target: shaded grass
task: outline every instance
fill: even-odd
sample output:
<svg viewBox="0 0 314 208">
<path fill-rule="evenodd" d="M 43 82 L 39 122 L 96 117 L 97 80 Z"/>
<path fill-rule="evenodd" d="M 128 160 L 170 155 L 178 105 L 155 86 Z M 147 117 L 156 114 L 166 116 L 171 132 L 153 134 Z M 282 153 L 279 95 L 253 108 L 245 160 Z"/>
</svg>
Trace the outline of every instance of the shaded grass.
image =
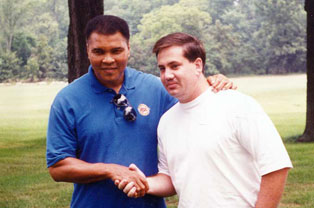
<svg viewBox="0 0 314 208">
<path fill-rule="evenodd" d="M 0 207 L 68 207 L 71 196 L 72 189 L 72 184 L 62 183 L 55 183 L 50 177 L 47 171 L 45 157 L 46 141 L 45 137 L 50 103 L 58 90 L 66 84 L 64 83 L 54 83 L 52 84 L 32 84 L 0 85 Z"/>
<path fill-rule="evenodd" d="M 282 202 L 280 207 L 300 207 L 309 208 L 314 207 L 314 176 L 313 172 L 314 168 L 313 158 L 314 154 L 314 143 L 301 144 L 291 143 L 287 143 L 286 146 L 293 164 L 294 168 L 290 170 Z"/>
<path fill-rule="evenodd" d="M 47 172 L 45 157 L 46 141 L 45 136 L 46 132 L 49 107 L 58 90 L 65 86 L 65 83 L 42 83 L 38 84 L 0 85 L 0 207 L 14 208 L 19 207 L 69 207 L 73 185 L 68 183 L 57 183 L 52 180 Z M 305 75 L 290 75 L 288 76 L 270 76 L 235 78 L 234 80 L 239 90 L 256 98 L 270 116 L 284 140 L 294 166 L 290 172 L 280 208 L 300 207 L 305 208 L 314 207 L 314 165 L 313 161 L 314 155 L 314 144 L 298 144 L 294 142 L 303 132 L 305 124 L 305 88 L 306 80 Z M 177 207 L 178 199 L 174 196 L 166 199 L 168 206 L 172 208 Z"/>
<path fill-rule="evenodd" d="M 45 138 L 39 138 L 37 139 L 24 141 L 12 145 L 8 143 L 7 147 L 2 147 L 0 154 L 0 201 L 0 207 L 63 207 L 69 204 L 72 188 L 71 184 L 60 183 L 58 184 L 52 181 L 52 180 L 48 174 L 45 161 Z"/>
<path fill-rule="evenodd" d="M 272 120 L 283 139 L 288 152 L 293 164 L 294 168 L 290 170 L 284 194 L 280 204 L 280 208 L 300 207 L 305 208 L 309 208 L 314 207 L 314 165 L 313 161 L 314 155 L 314 143 L 304 144 L 295 143 L 296 139 L 300 137 L 304 131 L 305 123 L 306 95 L 306 77 L 302 74 L 298 75 L 272 76 L 245 77 L 233 79 L 238 86 L 239 90 L 254 97 L 261 104 Z"/>
<path fill-rule="evenodd" d="M 247 94 L 255 98 L 259 102 L 270 117 L 271 118 L 280 134 L 285 141 L 289 138 L 296 137 L 302 134 L 305 126 L 306 93 L 306 78 L 304 74 L 299 74 L 295 75 L 258 76 L 250 77 L 242 77 L 233 79 L 238 88 L 238 90 Z"/>
</svg>

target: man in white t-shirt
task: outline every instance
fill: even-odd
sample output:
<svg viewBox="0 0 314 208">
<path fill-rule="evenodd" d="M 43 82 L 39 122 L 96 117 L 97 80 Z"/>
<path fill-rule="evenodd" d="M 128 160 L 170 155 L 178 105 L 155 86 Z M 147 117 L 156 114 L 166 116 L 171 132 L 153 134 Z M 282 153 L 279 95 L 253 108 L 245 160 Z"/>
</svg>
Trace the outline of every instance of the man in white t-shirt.
<svg viewBox="0 0 314 208">
<path fill-rule="evenodd" d="M 179 208 L 201 208 L 205 207 L 220 208 L 247 208 L 251 207 L 262 208 L 272 208 L 278 206 L 289 170 L 292 166 L 290 159 L 279 135 L 272 122 L 257 102 L 250 97 L 233 90 L 227 90 L 216 94 L 211 91 L 204 76 L 205 56 L 205 51 L 201 42 L 194 37 L 184 33 L 174 33 L 166 36 L 157 41 L 153 50 L 157 57 L 161 80 L 164 86 L 171 95 L 177 98 L 179 102 L 171 108 L 161 117 L 158 128 L 159 168 L 159 174 L 148 178 L 149 189 L 148 194 L 163 196 L 169 196 L 177 193 L 179 197 Z M 137 196 L 136 190 L 131 182 L 123 181 L 115 184 L 132 198 Z M 129 169 L 140 172 L 140 170 L 133 164 Z"/>
</svg>

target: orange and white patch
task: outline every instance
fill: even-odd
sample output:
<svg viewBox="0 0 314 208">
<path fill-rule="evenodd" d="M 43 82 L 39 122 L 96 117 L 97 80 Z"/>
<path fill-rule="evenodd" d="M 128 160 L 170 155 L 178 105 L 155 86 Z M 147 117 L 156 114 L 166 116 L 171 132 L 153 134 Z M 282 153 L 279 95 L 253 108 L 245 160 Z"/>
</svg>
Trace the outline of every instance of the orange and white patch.
<svg viewBox="0 0 314 208">
<path fill-rule="evenodd" d="M 150 108 L 146 105 L 144 104 L 140 104 L 138 107 L 138 111 L 142 116 L 146 116 L 149 115 L 150 111 Z"/>
</svg>

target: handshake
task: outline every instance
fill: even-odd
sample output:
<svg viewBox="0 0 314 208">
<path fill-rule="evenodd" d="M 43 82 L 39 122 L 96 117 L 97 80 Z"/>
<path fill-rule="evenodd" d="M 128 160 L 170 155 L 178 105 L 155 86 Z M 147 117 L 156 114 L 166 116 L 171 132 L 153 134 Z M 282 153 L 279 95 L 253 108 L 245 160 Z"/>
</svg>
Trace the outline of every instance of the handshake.
<svg viewBox="0 0 314 208">
<path fill-rule="evenodd" d="M 129 197 L 135 198 L 142 197 L 148 192 L 149 188 L 148 182 L 145 175 L 144 174 L 135 164 L 130 164 L 129 168 L 128 166 L 128 172 L 127 170 L 121 171 L 124 173 L 117 174 L 119 175 L 114 178 L 113 177 L 114 183 L 115 185 L 121 190 Z"/>
</svg>

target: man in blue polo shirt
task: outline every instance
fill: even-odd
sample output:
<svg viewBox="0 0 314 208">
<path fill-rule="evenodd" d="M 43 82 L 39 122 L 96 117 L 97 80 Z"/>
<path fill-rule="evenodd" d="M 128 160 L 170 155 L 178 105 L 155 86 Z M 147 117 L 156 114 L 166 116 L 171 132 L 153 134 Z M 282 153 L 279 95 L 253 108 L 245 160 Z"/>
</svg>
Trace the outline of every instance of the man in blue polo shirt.
<svg viewBox="0 0 314 208">
<path fill-rule="evenodd" d="M 108 15 L 101 15 L 91 20 L 86 27 L 87 52 L 91 65 L 87 73 L 60 91 L 56 97 L 51 107 L 47 135 L 47 165 L 52 178 L 57 181 L 73 182 L 74 186 L 71 207 L 93 208 L 114 207 L 120 208 L 133 207 L 153 208 L 166 207 L 162 198 L 148 195 L 135 199 L 129 198 L 121 191 L 115 187 L 113 180 L 124 180 L 134 183 L 141 196 L 145 194 L 148 189 L 148 185 L 146 179 L 134 171 L 128 169 L 129 164 L 134 163 L 148 176 L 157 174 L 157 141 L 156 136 L 157 125 L 162 114 L 178 101 L 169 95 L 163 87 L 159 79 L 152 75 L 143 73 L 126 66 L 130 53 L 128 25 L 123 19 Z M 227 87 L 233 87 L 227 83 Z"/>
</svg>

